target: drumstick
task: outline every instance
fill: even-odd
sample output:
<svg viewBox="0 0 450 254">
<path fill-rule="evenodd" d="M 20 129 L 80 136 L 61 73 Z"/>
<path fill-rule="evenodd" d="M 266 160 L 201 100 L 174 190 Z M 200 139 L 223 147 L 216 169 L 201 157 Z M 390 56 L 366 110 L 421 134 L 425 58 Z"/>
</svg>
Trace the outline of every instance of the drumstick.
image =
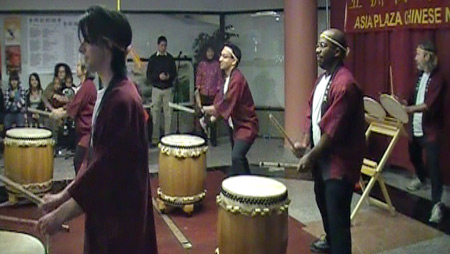
<svg viewBox="0 0 450 254">
<path fill-rule="evenodd" d="M 390 64 L 389 68 L 390 72 L 390 81 L 391 95 L 394 95 L 394 91 L 393 78 L 392 70 L 392 66 Z"/>
<path fill-rule="evenodd" d="M 194 109 L 187 107 L 177 104 L 175 104 L 171 102 L 169 102 L 169 107 L 183 111 L 189 113 L 194 114 Z"/>
<path fill-rule="evenodd" d="M 34 226 L 39 222 L 36 220 L 29 219 L 14 217 L 12 216 L 0 215 L 0 220 L 11 222 L 28 225 L 33 226 Z M 67 225 L 63 224 L 62 227 L 63 230 L 67 232 L 71 231 L 70 230 L 70 227 Z"/>
<path fill-rule="evenodd" d="M 21 193 L 28 199 L 34 203 L 38 205 L 42 205 L 44 202 L 41 198 L 29 191 L 24 188 L 19 184 L 18 184 L 11 180 L 7 177 L 3 175 L 0 175 L 0 180 L 4 182 L 4 183 L 17 191 Z"/>
<path fill-rule="evenodd" d="M 30 108 L 28 108 L 28 112 L 38 114 L 44 115 L 50 117 L 51 113 L 52 112 L 49 112 L 41 110 Z"/>
<path fill-rule="evenodd" d="M 295 147 L 293 141 L 292 141 L 284 130 L 283 128 L 273 116 L 272 114 L 269 114 L 269 118 L 278 130 L 287 140 L 290 144 L 293 149 L 295 149 Z"/>
<path fill-rule="evenodd" d="M 293 163 L 274 162 L 265 162 L 261 161 L 260 163 L 259 161 L 259 166 L 262 167 L 271 167 L 288 168 L 296 168 L 297 166 L 297 164 Z"/>
<path fill-rule="evenodd" d="M 183 111 L 189 113 L 194 114 L 194 109 L 177 104 L 175 104 L 171 102 L 169 102 L 169 107 Z M 152 108 L 153 107 L 153 103 L 149 104 L 145 104 L 142 106 L 146 109 Z"/>
</svg>

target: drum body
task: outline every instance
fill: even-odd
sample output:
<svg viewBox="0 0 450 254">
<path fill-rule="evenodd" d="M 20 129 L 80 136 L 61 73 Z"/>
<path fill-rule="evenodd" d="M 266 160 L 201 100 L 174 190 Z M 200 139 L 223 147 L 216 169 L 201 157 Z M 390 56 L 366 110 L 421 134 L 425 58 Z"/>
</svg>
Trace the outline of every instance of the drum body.
<svg viewBox="0 0 450 254">
<path fill-rule="evenodd" d="M 199 203 L 205 196 L 204 183 L 206 176 L 206 155 L 207 147 L 204 139 L 196 136 L 186 135 L 169 135 L 162 138 L 159 146 L 160 150 L 159 159 L 159 182 L 158 195 L 161 200 L 168 204 L 176 206 L 180 206 Z"/>
<path fill-rule="evenodd" d="M 36 238 L 32 236 L 27 234 L 7 231 L 0 230 L 0 252 L 3 254 L 45 254 L 46 252 L 43 244 Z"/>
<path fill-rule="evenodd" d="M 54 142 L 52 138 L 52 134 L 49 130 L 33 128 L 17 128 L 6 131 L 4 157 L 5 175 L 13 181 L 21 185 L 26 189 L 37 195 L 41 195 L 49 191 L 52 187 L 53 171 L 53 148 Z M 22 195 L 11 188 L 7 187 L 11 201 L 11 194 L 16 197 L 22 197 Z"/>
<path fill-rule="evenodd" d="M 290 202 L 288 198 L 287 189 L 282 183 L 268 178 L 256 176 L 236 176 L 225 179 L 222 184 L 221 193 L 217 196 L 218 212 L 218 248 L 217 253 L 224 254 L 274 254 L 272 253 L 282 254 L 286 253 L 288 240 L 288 206 Z"/>
</svg>

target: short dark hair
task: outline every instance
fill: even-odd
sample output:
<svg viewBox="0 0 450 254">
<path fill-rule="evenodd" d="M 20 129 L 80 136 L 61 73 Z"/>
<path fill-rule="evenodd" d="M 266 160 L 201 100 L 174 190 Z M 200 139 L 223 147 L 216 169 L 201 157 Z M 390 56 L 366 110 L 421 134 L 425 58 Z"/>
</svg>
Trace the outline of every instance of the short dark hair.
<svg viewBox="0 0 450 254">
<path fill-rule="evenodd" d="M 167 44 L 167 38 L 164 36 L 162 35 L 158 37 L 157 42 L 158 46 L 161 42 L 166 42 Z"/>
<path fill-rule="evenodd" d="M 132 29 L 125 15 L 119 12 L 106 9 L 100 6 L 93 6 L 88 8 L 87 12 L 80 20 L 78 26 L 78 34 L 81 42 L 81 37 L 88 43 L 106 47 L 109 47 L 108 41 L 112 46 L 110 49 L 112 53 L 111 69 L 113 70 L 114 75 L 118 75 L 122 77 L 126 77 L 126 66 L 125 64 L 127 51 L 132 39 Z"/>
</svg>

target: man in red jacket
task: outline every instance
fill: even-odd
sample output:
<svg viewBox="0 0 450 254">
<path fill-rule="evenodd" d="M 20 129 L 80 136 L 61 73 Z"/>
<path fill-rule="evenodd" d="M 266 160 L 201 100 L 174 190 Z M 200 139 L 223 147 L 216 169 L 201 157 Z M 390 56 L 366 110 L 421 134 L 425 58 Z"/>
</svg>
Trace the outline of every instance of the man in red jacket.
<svg viewBox="0 0 450 254">
<path fill-rule="evenodd" d="M 99 91 L 98 98 L 93 111 L 92 131 L 87 169 L 80 172 L 70 187 L 58 201 L 53 201 L 53 209 L 39 219 L 37 227 L 42 234 L 55 234 L 62 223 L 85 213 L 85 227 L 84 254 L 109 254 L 119 253 L 142 254 L 157 254 L 157 249 L 153 213 L 151 202 L 148 168 L 148 145 L 145 118 L 142 103 L 136 87 L 126 76 L 126 56 L 132 37 L 131 27 L 124 14 L 97 6 L 88 9 L 86 14 L 79 22 L 80 36 L 83 40 L 79 51 L 83 53 L 89 70 L 97 72 L 105 85 L 104 89 Z M 52 206 L 44 204 L 47 208 Z"/>
<path fill-rule="evenodd" d="M 224 73 L 224 84 L 220 91 L 216 94 L 213 105 L 202 107 L 205 113 L 212 115 L 212 122 L 217 117 L 222 117 L 227 123 L 229 127 L 230 137 L 232 145 L 232 164 L 227 176 L 247 174 L 251 173 L 246 155 L 257 136 L 259 126 L 258 119 L 255 112 L 255 106 L 249 86 L 244 76 L 237 67 L 241 59 L 241 51 L 236 45 L 228 43 L 223 46 L 219 60 L 220 67 Z"/>
<path fill-rule="evenodd" d="M 441 222 L 443 218 L 443 204 L 441 201 L 443 187 L 439 162 L 439 135 L 443 126 L 443 114 L 445 90 L 445 80 L 438 70 L 437 65 L 438 61 L 436 53 L 436 49 L 432 42 L 426 41 L 417 46 L 415 59 L 419 73 L 417 81 L 412 94 L 405 109 L 408 113 L 412 115 L 411 122 L 409 149 L 410 159 L 415 168 L 417 177 L 411 181 L 407 188 L 408 190 L 413 191 L 419 190 L 424 184 L 426 176 L 426 171 L 422 159 L 422 151 L 425 150 L 426 158 L 426 163 L 431 181 L 432 202 L 434 204 L 429 221 L 435 223 Z"/>
<path fill-rule="evenodd" d="M 300 143 L 296 143 L 294 153 L 297 157 L 301 157 L 299 164 L 300 170 L 312 170 L 316 200 L 322 219 L 324 230 L 326 234 L 325 238 L 315 241 L 311 246 L 311 252 L 351 253 L 350 206 L 353 193 L 353 187 L 358 181 L 365 148 L 365 129 L 363 99 L 363 93 L 357 84 L 351 72 L 342 65 L 348 51 L 344 33 L 336 29 L 330 29 L 323 32 L 320 36 L 316 49 L 317 60 L 319 65 L 326 72 L 317 79 L 310 99 L 304 129 L 304 140 Z M 302 158 L 299 154 L 308 149 Z"/>
</svg>

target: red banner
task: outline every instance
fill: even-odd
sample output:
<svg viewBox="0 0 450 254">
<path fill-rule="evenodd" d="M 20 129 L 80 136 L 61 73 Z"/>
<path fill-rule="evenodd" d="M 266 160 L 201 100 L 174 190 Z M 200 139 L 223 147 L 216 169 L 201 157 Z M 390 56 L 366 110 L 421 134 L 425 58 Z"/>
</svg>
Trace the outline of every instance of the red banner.
<svg viewBox="0 0 450 254">
<path fill-rule="evenodd" d="M 398 29 L 427 29 L 450 28 L 450 0 L 347 0 L 345 22 L 345 28 L 346 32 L 361 32 L 382 31 Z"/>
</svg>

